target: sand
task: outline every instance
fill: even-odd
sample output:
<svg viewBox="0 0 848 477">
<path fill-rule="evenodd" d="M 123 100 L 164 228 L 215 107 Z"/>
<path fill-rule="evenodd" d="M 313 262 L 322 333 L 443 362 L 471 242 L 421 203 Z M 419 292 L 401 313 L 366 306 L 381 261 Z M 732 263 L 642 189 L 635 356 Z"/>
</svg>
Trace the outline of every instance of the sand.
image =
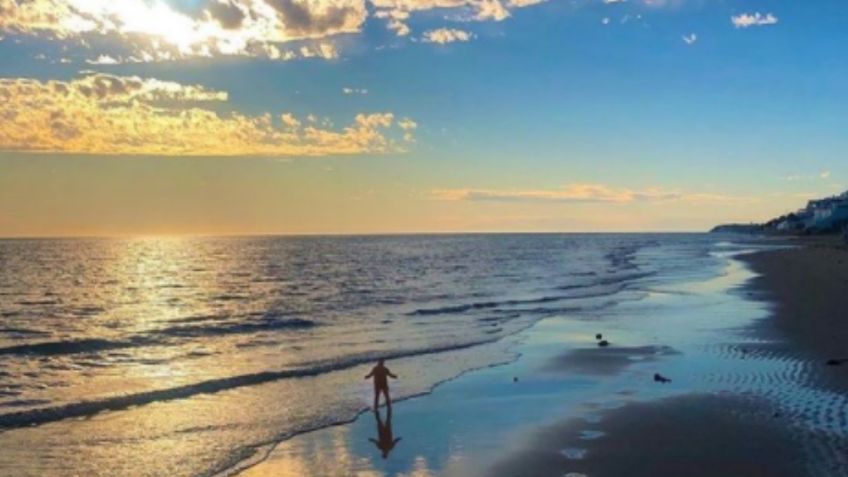
<svg viewBox="0 0 848 477">
<path fill-rule="evenodd" d="M 800 241 L 801 248 L 756 253 L 742 258 L 754 271 L 761 275 L 751 283 L 750 288 L 760 298 L 773 303 L 773 315 L 765 324 L 785 340 L 789 347 L 824 365 L 830 359 L 848 358 L 848 248 L 836 240 L 818 240 Z M 848 389 L 848 362 L 841 366 L 824 368 L 827 377 Z"/>
<path fill-rule="evenodd" d="M 638 477 L 674 476 L 703 477 L 727 476 L 774 477 L 805 475 L 802 453 L 781 423 L 757 403 L 736 398 L 707 395 L 690 395 L 646 403 L 636 403 L 609 412 L 597 423 L 575 420 L 553 426 L 536 434 L 525 451 L 513 455 L 493 467 L 487 474 L 496 477 L 545 476 Z"/>
</svg>

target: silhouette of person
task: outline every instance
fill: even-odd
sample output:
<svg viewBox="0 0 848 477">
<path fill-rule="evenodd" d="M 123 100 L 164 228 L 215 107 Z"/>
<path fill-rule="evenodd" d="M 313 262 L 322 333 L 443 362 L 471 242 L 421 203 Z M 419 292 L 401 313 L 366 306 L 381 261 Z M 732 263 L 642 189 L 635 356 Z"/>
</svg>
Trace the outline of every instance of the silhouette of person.
<svg viewBox="0 0 848 477">
<path fill-rule="evenodd" d="M 392 373 L 385 365 L 385 360 L 381 358 L 378 363 L 364 379 L 368 379 L 373 377 L 374 389 L 374 410 L 376 411 L 379 407 L 379 399 L 380 393 L 383 393 L 387 408 L 391 409 L 391 401 L 389 391 L 388 379 L 389 377 L 397 379 L 397 376 Z"/>
<path fill-rule="evenodd" d="M 375 410 L 374 412 L 377 424 L 378 439 L 368 438 L 381 452 L 384 459 L 388 457 L 389 453 L 393 450 L 396 445 L 402 438 L 401 437 L 395 438 L 393 436 L 392 423 L 391 424 L 392 414 L 390 406 L 387 410 L 387 417 L 385 423 L 383 422 L 379 411 Z"/>
</svg>

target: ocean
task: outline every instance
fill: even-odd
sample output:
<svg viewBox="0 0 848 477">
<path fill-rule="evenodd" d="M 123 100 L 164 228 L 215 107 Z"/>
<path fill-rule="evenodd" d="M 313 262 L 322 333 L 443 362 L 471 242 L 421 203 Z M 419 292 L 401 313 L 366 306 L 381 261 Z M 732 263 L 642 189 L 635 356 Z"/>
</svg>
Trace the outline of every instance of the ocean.
<svg viewBox="0 0 848 477">
<path fill-rule="evenodd" d="M 720 277 L 727 262 L 715 253 L 735 248 L 720 235 L 696 234 L 428 235 L 424 236 L 0 240 L 0 379 L 0 468 L 4 475 L 212 476 L 257 457 L 272 444 L 304 432 L 352 420 L 370 401 L 370 386 L 363 378 L 371 362 L 384 357 L 405 371 L 392 389 L 396 399 L 417 395 L 466 372 L 515 360 L 511 345 L 521 333 L 543 319 L 558 316 L 584 321 L 624 302 L 639 301 L 666 284 Z"/>
</svg>

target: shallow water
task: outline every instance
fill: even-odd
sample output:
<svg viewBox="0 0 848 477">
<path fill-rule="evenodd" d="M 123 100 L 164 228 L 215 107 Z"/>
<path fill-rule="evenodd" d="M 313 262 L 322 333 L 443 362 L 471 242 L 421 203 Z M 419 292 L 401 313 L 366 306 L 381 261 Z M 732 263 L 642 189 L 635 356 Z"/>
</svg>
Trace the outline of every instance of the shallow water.
<svg viewBox="0 0 848 477">
<path fill-rule="evenodd" d="M 760 306 L 725 293 L 740 277 L 727 271 L 727 260 L 716 253 L 736 249 L 719 237 L 704 235 L 486 235 L 481 236 L 313 238 L 0 241 L 0 361 L 4 375 L 0 395 L 0 471 L 17 475 L 209 475 L 264 456 L 271 444 L 301 432 L 352 419 L 368 403 L 370 387 L 362 378 L 373 358 L 386 356 L 402 379 L 392 384 L 395 397 L 417 395 L 466 371 L 513 360 L 519 348 L 526 356 L 508 367 L 474 373 L 456 382 L 473 382 L 494 372 L 519 373 L 544 354 L 564 346 L 577 347 L 602 324 L 618 345 L 673 344 L 709 356 L 696 361 L 723 371 L 738 355 L 725 330 L 763 313 Z M 788 371 L 765 352 L 756 373 L 723 372 L 697 380 L 698 385 L 743 388 Z M 731 310 L 700 318 L 699 326 L 721 330 L 721 339 L 707 339 L 687 321 L 692 307 Z M 521 382 L 554 399 L 561 379 L 551 375 L 538 382 Z M 664 392 L 695 385 L 670 364 L 675 380 Z M 594 390 L 599 379 L 582 377 L 572 384 L 579 389 Z M 515 346 L 526 339 L 536 344 L 526 350 Z M 538 420 L 549 409 L 538 405 Z"/>
</svg>

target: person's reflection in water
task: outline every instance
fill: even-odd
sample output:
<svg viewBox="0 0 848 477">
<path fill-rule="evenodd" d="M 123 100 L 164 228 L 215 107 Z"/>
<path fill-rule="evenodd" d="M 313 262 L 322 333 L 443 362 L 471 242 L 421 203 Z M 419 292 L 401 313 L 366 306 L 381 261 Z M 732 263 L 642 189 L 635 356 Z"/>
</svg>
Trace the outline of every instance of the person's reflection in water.
<svg viewBox="0 0 848 477">
<path fill-rule="evenodd" d="M 392 423 L 391 424 L 392 415 L 392 411 L 390 407 L 387 410 L 386 421 L 384 423 L 378 410 L 374 411 L 377 424 L 378 439 L 368 438 L 382 453 L 383 460 L 387 458 L 389 454 L 394 448 L 398 442 L 402 439 L 401 437 L 395 438 L 393 436 Z"/>
</svg>

